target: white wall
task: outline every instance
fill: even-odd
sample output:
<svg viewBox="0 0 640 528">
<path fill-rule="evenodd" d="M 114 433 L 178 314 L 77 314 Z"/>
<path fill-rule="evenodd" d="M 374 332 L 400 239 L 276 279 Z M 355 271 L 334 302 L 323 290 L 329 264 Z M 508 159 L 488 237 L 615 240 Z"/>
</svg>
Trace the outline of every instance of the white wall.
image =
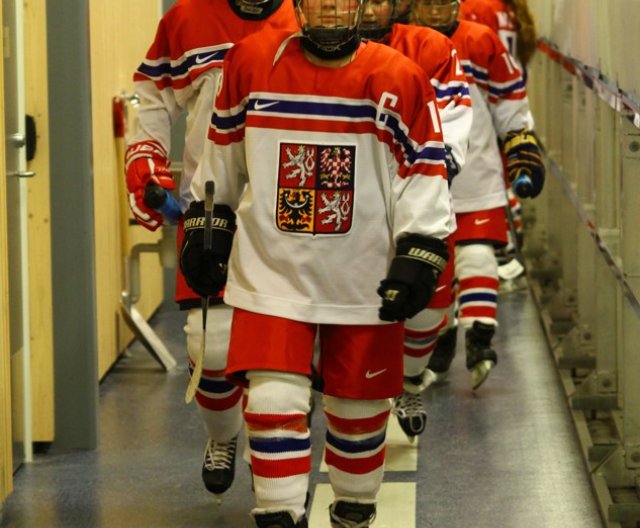
<svg viewBox="0 0 640 528">
<path fill-rule="evenodd" d="M 621 89 L 640 97 L 640 0 L 529 0 L 530 7 L 536 19 L 540 35 L 556 44 L 562 53 L 569 55 L 590 66 L 600 69 L 604 75 L 612 81 L 616 81 Z"/>
</svg>

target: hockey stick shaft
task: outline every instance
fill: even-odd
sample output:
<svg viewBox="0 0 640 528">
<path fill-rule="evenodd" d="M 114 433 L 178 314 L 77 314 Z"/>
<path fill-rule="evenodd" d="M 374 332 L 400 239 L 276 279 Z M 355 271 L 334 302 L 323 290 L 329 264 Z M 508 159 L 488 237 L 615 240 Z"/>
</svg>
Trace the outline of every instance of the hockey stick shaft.
<svg viewBox="0 0 640 528">
<path fill-rule="evenodd" d="M 522 265 L 526 273 L 526 268 L 524 259 L 521 253 L 521 249 L 518 242 L 517 233 L 514 216 L 510 206 L 508 192 L 507 193 L 507 200 L 506 211 L 507 219 L 509 230 L 511 236 L 515 251 L 515 257 L 518 262 Z M 523 176 L 518 175 L 516 182 Z"/>
<path fill-rule="evenodd" d="M 190 403 L 193 399 L 195 395 L 202 375 L 206 344 L 206 334 L 208 307 L 210 296 L 206 296 L 201 298 L 202 322 L 202 337 L 199 351 L 185 395 L 185 403 Z M 205 202 L 204 247 L 205 254 L 210 253 L 212 249 L 212 232 L 214 197 L 214 183 L 211 179 L 205 182 Z"/>
</svg>

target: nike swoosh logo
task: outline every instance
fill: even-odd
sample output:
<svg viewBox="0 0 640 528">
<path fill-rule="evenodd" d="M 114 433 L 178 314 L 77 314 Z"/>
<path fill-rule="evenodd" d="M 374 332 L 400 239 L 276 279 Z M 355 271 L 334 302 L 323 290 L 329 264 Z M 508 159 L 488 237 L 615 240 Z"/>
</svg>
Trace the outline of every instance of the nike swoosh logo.
<svg viewBox="0 0 640 528">
<path fill-rule="evenodd" d="M 437 287 L 435 291 L 438 292 L 444 289 L 445 287 L 446 289 L 446 285 L 441 285 L 443 286 Z"/>
<path fill-rule="evenodd" d="M 365 378 L 367 379 L 371 379 L 387 371 L 387 369 L 386 368 L 381 370 L 373 372 L 367 371 L 365 374 Z"/>
<path fill-rule="evenodd" d="M 202 64 L 209 61 L 211 59 L 216 55 L 215 51 L 214 53 L 212 53 L 203 57 L 201 56 L 196 56 L 195 62 L 197 63 L 195 64 Z"/>
<path fill-rule="evenodd" d="M 255 110 L 259 111 L 264 109 L 275 105 L 278 104 L 278 101 L 266 103 L 262 103 L 262 105 L 258 100 L 255 104 Z"/>
<path fill-rule="evenodd" d="M 475 225 L 482 225 L 490 221 L 490 219 L 477 219 L 474 221 Z"/>
</svg>

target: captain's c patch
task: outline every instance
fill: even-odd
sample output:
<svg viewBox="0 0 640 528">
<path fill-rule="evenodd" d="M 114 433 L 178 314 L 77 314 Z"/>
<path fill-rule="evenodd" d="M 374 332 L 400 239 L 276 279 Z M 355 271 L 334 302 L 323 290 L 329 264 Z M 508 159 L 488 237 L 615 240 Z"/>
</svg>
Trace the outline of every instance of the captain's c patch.
<svg viewBox="0 0 640 528">
<path fill-rule="evenodd" d="M 282 231 L 315 234 L 344 234 L 350 230 L 352 223 L 354 200 L 354 188 L 355 146 L 321 145 L 282 143 L 280 147 L 279 158 L 278 197 L 276 216 L 277 227 Z"/>
</svg>

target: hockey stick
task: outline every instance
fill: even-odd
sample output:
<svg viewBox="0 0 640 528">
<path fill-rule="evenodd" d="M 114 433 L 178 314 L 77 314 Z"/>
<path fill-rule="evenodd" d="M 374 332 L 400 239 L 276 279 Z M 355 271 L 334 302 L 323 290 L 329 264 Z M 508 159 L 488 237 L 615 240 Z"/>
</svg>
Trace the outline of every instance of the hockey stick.
<svg viewBox="0 0 640 528">
<path fill-rule="evenodd" d="M 200 348 L 188 386 L 185 395 L 185 403 L 189 404 L 193 400 L 202 375 L 206 343 L 206 331 L 208 307 L 210 296 L 206 296 L 201 298 L 202 322 L 202 336 Z M 212 179 L 205 182 L 205 207 L 204 242 L 204 249 L 205 253 L 211 252 L 212 246 L 212 221 L 214 201 L 214 183 Z"/>
<path fill-rule="evenodd" d="M 526 266 L 518 243 L 514 217 L 508 202 L 508 192 L 507 195 L 507 205 L 505 206 L 509 231 L 515 251 L 515 257 L 509 262 L 498 267 L 498 275 L 501 280 L 512 280 L 526 273 Z M 531 181 L 527 175 L 519 175 L 515 181 L 514 186 L 531 186 Z"/>
</svg>

